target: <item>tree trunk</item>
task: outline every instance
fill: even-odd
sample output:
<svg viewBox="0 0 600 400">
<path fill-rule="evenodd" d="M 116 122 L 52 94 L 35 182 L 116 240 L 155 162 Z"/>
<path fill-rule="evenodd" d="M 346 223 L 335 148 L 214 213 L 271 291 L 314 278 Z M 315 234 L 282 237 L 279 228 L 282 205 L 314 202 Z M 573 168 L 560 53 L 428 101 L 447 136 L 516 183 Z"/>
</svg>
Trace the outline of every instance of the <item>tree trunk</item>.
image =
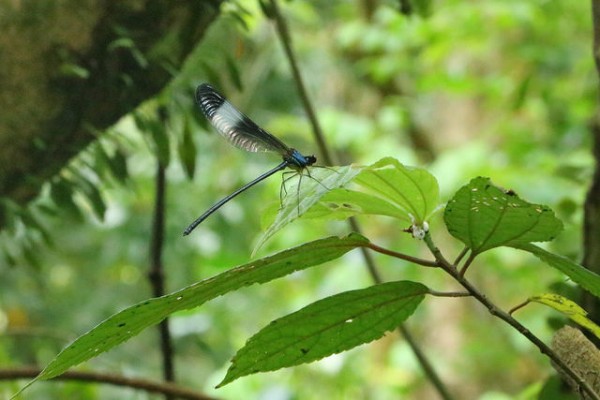
<svg viewBox="0 0 600 400">
<path fill-rule="evenodd" d="M 210 24 L 218 14 L 221 0 L 63 0 L 29 1 L 0 0 L 0 88 L 0 195 L 22 205 L 33 199 L 38 193 L 43 182 L 54 175 L 95 138 L 94 131 L 107 128 L 142 102 L 159 92 L 171 79 L 173 69 L 179 69 L 187 56 L 197 44 Z"/>
<path fill-rule="evenodd" d="M 592 120 L 590 130 L 592 135 L 593 149 L 593 155 L 596 162 L 596 165 L 591 184 L 585 200 L 584 211 L 584 244 L 582 265 L 600 275 L 600 114 L 597 110 L 597 114 Z M 593 54 L 595 61 L 599 79 L 600 77 L 600 0 L 592 0 L 592 14 L 594 34 Z M 600 306 L 599 299 L 588 293 L 584 293 L 584 306 L 589 313 L 591 318 L 597 323 L 600 323 Z"/>
</svg>

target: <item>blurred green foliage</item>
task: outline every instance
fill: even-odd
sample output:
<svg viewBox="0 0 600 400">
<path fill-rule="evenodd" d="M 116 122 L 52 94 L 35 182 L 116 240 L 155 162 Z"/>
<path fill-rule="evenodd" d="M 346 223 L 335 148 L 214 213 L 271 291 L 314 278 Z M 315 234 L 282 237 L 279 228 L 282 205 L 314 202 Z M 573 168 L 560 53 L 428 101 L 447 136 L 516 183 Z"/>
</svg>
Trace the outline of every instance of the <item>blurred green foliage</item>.
<svg viewBox="0 0 600 400">
<path fill-rule="evenodd" d="M 386 156 L 429 169 L 438 179 L 443 201 L 474 176 L 483 175 L 535 203 L 548 204 L 565 223 L 565 231 L 552 245 L 555 252 L 577 259 L 581 245 L 581 206 L 592 164 L 588 148 L 587 122 L 596 106 L 596 80 L 591 51 L 592 36 L 589 3 L 577 1 L 566 2 L 495 0 L 483 2 L 431 1 L 427 11 L 409 17 L 398 12 L 396 1 L 382 1 L 370 14 L 360 1 L 282 1 L 302 71 L 331 148 L 339 155 L 340 164 L 367 164 Z M 275 30 L 254 0 L 224 3 L 222 15 L 167 89 L 138 110 L 147 124 L 128 115 L 44 189 L 44 196 L 24 210 L 12 205 L 11 224 L 0 240 L 4 254 L 0 324 L 0 360 L 4 367 L 47 363 L 66 344 L 110 315 L 151 295 L 147 275 L 157 156 L 168 166 L 164 260 L 168 292 L 246 262 L 262 231 L 260 214 L 272 204 L 278 205 L 280 180 L 276 177 L 231 202 L 184 239 L 181 230 L 210 204 L 279 162 L 275 157 L 238 152 L 209 130 L 193 102 L 193 89 L 201 82 L 210 81 L 259 124 L 306 154 L 317 152 Z M 434 397 L 433 392 L 405 342 L 394 333 L 376 342 L 312 364 L 241 379 L 221 389 L 212 389 L 223 377 L 231 356 L 249 337 L 268 322 L 322 297 L 372 284 L 358 252 L 352 253 L 323 269 L 306 271 L 267 285 L 249 287 L 172 318 L 179 382 L 201 391 L 224 398 L 374 399 Z M 490 316 L 481 306 L 468 299 L 429 299 L 407 323 L 457 398 L 474 398 L 501 393 L 510 398 L 528 392 L 551 372 L 548 361 L 519 335 Z M 533 256 L 497 248 L 482 255 L 468 273 L 483 292 L 507 309 L 564 277 L 544 267 Z M 156 332 L 149 330 L 121 347 L 86 364 L 86 368 L 160 379 L 161 369 Z M 344 222 L 298 221 L 273 237 L 261 250 L 259 256 L 333 234 L 345 234 L 350 230 Z M 365 235 L 373 242 L 423 257 L 427 250 L 403 231 L 396 220 L 380 217 L 361 220 Z M 453 283 L 435 271 L 376 256 L 385 279 L 421 281 L 438 290 L 455 290 Z M 64 397 L 64 393 L 78 393 L 69 398 L 128 397 L 115 388 L 44 382 L 28 393 L 28 398 Z M 548 309 L 532 307 L 519 312 L 519 321 L 549 342 Z M 442 251 L 454 256 L 461 249 L 445 232 L 439 214 L 429 224 Z M 2 383 L 0 395 L 13 393 L 17 385 Z M 164 108 L 167 119 L 158 118 L 157 109 Z"/>
</svg>

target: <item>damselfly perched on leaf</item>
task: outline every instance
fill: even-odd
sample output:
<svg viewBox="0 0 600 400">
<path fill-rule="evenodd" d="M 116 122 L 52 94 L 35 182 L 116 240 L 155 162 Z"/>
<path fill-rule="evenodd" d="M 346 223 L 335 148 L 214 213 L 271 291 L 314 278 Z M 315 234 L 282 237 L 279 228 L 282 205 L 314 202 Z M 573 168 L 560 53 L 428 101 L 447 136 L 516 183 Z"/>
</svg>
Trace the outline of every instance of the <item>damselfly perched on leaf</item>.
<svg viewBox="0 0 600 400">
<path fill-rule="evenodd" d="M 248 117 L 239 111 L 211 86 L 207 84 L 201 84 L 196 91 L 196 101 L 206 117 L 216 130 L 232 144 L 237 147 L 252 152 L 275 152 L 280 154 L 284 160 L 277 166 L 266 172 L 216 203 L 187 227 L 183 235 L 188 235 L 202 222 L 226 203 L 241 193 L 277 172 L 286 168 L 290 168 L 300 173 L 317 161 L 315 155 L 305 156 L 295 149 L 289 147 L 277 138 L 261 128 Z"/>
</svg>

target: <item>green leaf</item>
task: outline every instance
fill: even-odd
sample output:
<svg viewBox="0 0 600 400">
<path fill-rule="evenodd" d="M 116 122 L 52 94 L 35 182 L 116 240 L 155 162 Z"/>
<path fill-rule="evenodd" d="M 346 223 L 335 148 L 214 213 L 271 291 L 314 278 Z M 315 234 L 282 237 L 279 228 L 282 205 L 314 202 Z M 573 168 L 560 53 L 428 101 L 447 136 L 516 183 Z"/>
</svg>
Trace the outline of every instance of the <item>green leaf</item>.
<svg viewBox="0 0 600 400">
<path fill-rule="evenodd" d="M 389 157 L 380 160 L 362 171 L 356 178 L 355 182 L 381 198 L 388 201 L 402 211 L 408 221 L 418 224 L 424 223 L 436 209 L 439 203 L 439 187 L 436 179 L 427 171 L 423 169 L 404 166 L 395 159 Z"/>
<path fill-rule="evenodd" d="M 139 49 L 133 39 L 126 37 L 122 37 L 111 42 L 108 47 L 108 50 L 112 52 L 118 49 L 127 49 L 136 61 L 139 66 L 143 68 L 148 68 L 149 62 L 146 57 Z"/>
<path fill-rule="evenodd" d="M 137 46 L 136 45 L 132 38 L 121 37 L 109 43 L 108 48 L 109 51 L 114 51 L 115 49 L 124 48 L 129 49 L 133 49 Z"/>
<path fill-rule="evenodd" d="M 150 133 L 152 140 L 154 153 L 161 162 L 164 167 L 168 166 L 170 162 L 170 156 L 169 139 L 166 127 L 160 121 L 155 119 L 150 119 L 148 123 L 149 130 L 146 132 Z"/>
<path fill-rule="evenodd" d="M 92 148 L 94 153 L 94 169 L 99 176 L 106 176 L 106 172 L 110 171 L 109 162 L 109 158 L 108 154 L 101 141 L 96 141 Z"/>
<path fill-rule="evenodd" d="M 61 374 L 71 367 L 96 356 L 139 334 L 144 329 L 160 322 L 169 315 L 178 311 L 194 308 L 208 301 L 231 291 L 256 283 L 262 283 L 338 258 L 354 248 L 364 246 L 368 243 L 367 239 L 357 234 L 351 234 L 343 238 L 331 237 L 314 241 L 238 267 L 199 282 L 171 294 L 158 298 L 148 300 L 128 308 L 112 316 L 76 340 L 66 348 L 29 384 L 41 379 L 49 379 Z"/>
<path fill-rule="evenodd" d="M 185 172 L 189 179 L 193 179 L 195 171 L 196 163 L 196 155 L 197 151 L 195 143 L 193 139 L 191 130 L 190 126 L 190 122 L 188 118 L 184 118 L 183 125 L 183 135 L 178 147 L 179 158 L 182 166 Z"/>
<path fill-rule="evenodd" d="M 390 203 L 380 198 L 373 195 L 361 192 L 339 188 L 329 192 L 316 204 L 304 214 L 304 218 L 323 219 L 335 219 L 342 220 L 355 215 L 381 215 L 388 216 L 411 222 L 405 213 Z"/>
<path fill-rule="evenodd" d="M 50 196 L 52 200 L 58 208 L 68 213 L 72 216 L 79 220 L 82 220 L 82 216 L 78 207 L 73 200 L 74 188 L 72 183 L 62 178 L 59 178 L 51 183 Z"/>
<path fill-rule="evenodd" d="M 213 85 L 218 88 L 223 86 L 222 83 L 221 74 L 214 69 L 213 67 L 208 64 L 204 62 L 203 61 L 200 65 L 200 66 L 203 70 L 207 78 L 207 81 Z"/>
<path fill-rule="evenodd" d="M 246 8 L 241 5 L 240 2 L 234 1 L 232 4 L 235 8 L 229 11 L 227 15 L 233 17 L 234 21 L 238 23 L 238 24 L 244 31 L 249 32 L 250 30 L 248 23 L 245 18 L 251 17 L 252 13 Z"/>
<path fill-rule="evenodd" d="M 164 167 L 167 167 L 170 161 L 169 139 L 165 128 L 158 119 L 148 117 L 140 111 L 135 111 L 133 114 L 133 118 L 136 125 L 146 138 L 150 137 L 150 146 L 156 157 L 160 160 Z"/>
<path fill-rule="evenodd" d="M 73 167 L 69 167 L 68 170 L 72 175 L 78 192 L 83 195 L 90 205 L 96 217 L 101 221 L 104 219 L 104 215 L 106 211 L 106 205 L 98 187 L 84 176 L 79 170 Z"/>
<path fill-rule="evenodd" d="M 18 263 L 17 258 L 10 253 L 10 250 L 3 248 L 1 252 L 3 256 L 5 261 L 9 267 L 16 267 Z"/>
<path fill-rule="evenodd" d="M 118 182 L 123 183 L 126 181 L 128 175 L 125 155 L 118 148 L 114 151 L 114 155 L 110 156 L 104 147 L 99 141 L 96 144 L 96 154 L 95 154 L 98 166 L 104 171 L 108 171 L 112 177 L 114 177 Z"/>
<path fill-rule="evenodd" d="M 112 175 L 119 181 L 124 184 L 128 177 L 127 160 L 125 153 L 119 149 L 117 149 L 114 154 L 110 159 L 109 165 L 111 170 Z"/>
<path fill-rule="evenodd" d="M 314 361 L 355 347 L 382 337 L 387 332 L 394 329 L 412 314 L 428 292 L 428 288 L 422 284 L 408 281 L 400 281 L 381 284 L 364 289 L 345 292 L 316 302 L 296 312 L 274 321 L 251 338 L 235 356 L 225 378 L 217 387 L 220 387 L 240 377 L 259 372 L 271 371 Z"/>
<path fill-rule="evenodd" d="M 307 183 L 303 180 L 299 190 L 286 196 L 274 221 L 259 240 L 254 252 L 278 231 L 291 222 L 306 213 L 306 218 L 341 219 L 360 214 L 382 215 L 394 217 L 412 224 L 422 224 L 437 208 L 439 200 L 439 189 L 437 181 L 433 176 L 423 169 L 407 167 L 392 158 L 384 158 L 369 166 L 354 166 L 338 167 L 335 172 L 330 169 L 310 169 L 314 179 Z M 367 193 L 349 190 L 335 190 L 352 181 L 371 192 Z"/>
<path fill-rule="evenodd" d="M 39 250 L 39 246 L 32 242 L 30 237 L 29 240 L 27 240 L 21 244 L 21 252 L 23 257 L 29 265 L 36 269 L 40 269 Z"/>
<path fill-rule="evenodd" d="M 40 236 L 46 245 L 50 246 L 54 244 L 53 237 L 50 233 L 39 221 L 29 208 L 19 208 L 17 212 L 23 223 L 27 226 L 28 230 L 35 230 Z"/>
<path fill-rule="evenodd" d="M 542 295 L 530 298 L 529 301 L 546 305 L 560 312 L 581 326 L 587 329 L 591 332 L 598 338 L 600 338 L 600 327 L 587 317 L 588 313 L 576 303 L 558 294 L 547 293 Z"/>
<path fill-rule="evenodd" d="M 361 171 L 362 167 L 352 166 L 329 168 L 311 168 L 310 173 L 310 177 L 305 175 L 297 175 L 297 182 L 290 182 L 291 178 L 283 182 L 289 189 L 282 188 L 289 192 L 284 198 L 282 206 L 273 222 L 259 239 L 257 244 L 254 249 L 253 254 L 272 236 L 285 226 L 298 218 L 315 204 L 330 190 L 341 187 L 350 181 Z"/>
<path fill-rule="evenodd" d="M 600 276 L 580 265 L 565 257 L 551 253 L 535 245 L 528 243 L 516 244 L 511 246 L 531 253 L 540 259 L 569 277 L 570 279 L 595 296 L 600 298 Z"/>
<path fill-rule="evenodd" d="M 266 1 L 263 0 L 259 0 L 259 4 L 262 11 L 266 18 L 270 19 L 274 19 L 275 15 L 275 11 L 273 9 L 272 5 Z"/>
<path fill-rule="evenodd" d="M 461 188 L 449 202 L 445 210 L 444 219 L 450 233 L 469 247 L 474 255 L 498 246 L 511 246 L 533 242 L 550 241 L 562 230 L 562 222 L 556 218 L 553 211 L 547 206 L 529 203 L 521 199 L 511 191 L 506 191 L 493 185 L 489 178 L 477 177 L 465 186 Z"/>
<path fill-rule="evenodd" d="M 243 84 L 241 78 L 240 72 L 238 66 L 233 58 L 229 55 L 225 53 L 225 57 L 227 68 L 230 78 L 237 90 L 243 91 Z"/>
<path fill-rule="evenodd" d="M 84 80 L 89 78 L 90 74 L 89 70 L 79 65 L 72 63 L 65 63 L 60 66 L 59 72 L 65 77 L 82 79 Z"/>
</svg>

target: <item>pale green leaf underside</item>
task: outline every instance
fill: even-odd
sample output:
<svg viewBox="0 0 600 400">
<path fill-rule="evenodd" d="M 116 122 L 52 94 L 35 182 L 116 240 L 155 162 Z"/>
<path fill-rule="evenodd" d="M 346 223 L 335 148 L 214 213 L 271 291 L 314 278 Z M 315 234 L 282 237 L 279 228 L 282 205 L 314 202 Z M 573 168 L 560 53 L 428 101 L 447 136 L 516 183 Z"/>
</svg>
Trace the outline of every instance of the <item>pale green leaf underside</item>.
<svg viewBox="0 0 600 400">
<path fill-rule="evenodd" d="M 144 329 L 160 322 L 169 315 L 175 312 L 200 306 L 205 302 L 241 287 L 257 283 L 264 283 L 297 271 L 321 264 L 339 257 L 357 247 L 363 246 L 369 241 L 358 234 L 352 234 L 343 238 L 331 237 L 315 241 L 238 267 L 194 284 L 171 294 L 143 302 L 126 309 L 110 317 L 87 333 L 81 336 L 59 354 L 42 372 L 36 379 L 48 379 L 61 374 L 71 367 L 96 356 L 112 348 L 138 334 Z"/>
<path fill-rule="evenodd" d="M 295 183 L 287 185 L 287 195 L 275 219 L 258 242 L 255 251 L 263 245 L 268 239 L 285 226 L 300 216 L 315 219 L 330 219 L 340 220 L 357 215 L 381 215 L 396 218 L 411 224 L 425 221 L 437 208 L 439 201 L 439 187 L 436 179 L 425 170 L 405 166 L 393 158 L 384 158 L 369 166 L 354 166 L 336 167 L 335 171 L 331 169 L 311 169 L 312 179 L 304 176 L 300 186 Z M 356 183 L 364 192 L 340 188 L 351 182 Z"/>
<path fill-rule="evenodd" d="M 284 182 L 285 188 L 287 195 L 283 198 L 283 202 L 275 219 L 259 239 L 253 253 L 254 253 L 270 238 L 281 229 L 302 215 L 315 204 L 329 191 L 343 186 L 352 180 L 364 167 L 350 165 L 349 166 L 330 168 L 311 168 L 310 172 L 311 176 L 299 175 L 294 179 L 290 179 Z"/>
<path fill-rule="evenodd" d="M 390 203 L 376 196 L 370 194 L 347 189 L 335 189 L 328 193 L 302 217 L 313 218 L 335 219 L 342 220 L 355 215 L 381 215 L 396 218 L 407 222 L 411 222 L 407 214 L 402 210 Z"/>
<path fill-rule="evenodd" d="M 310 362 L 341 352 L 382 337 L 385 333 L 395 328 L 412 314 L 428 292 L 427 286 L 407 280 L 376 285 L 368 288 L 341 293 L 316 302 L 296 312 L 274 321 L 248 340 L 246 344 L 235 356 L 225 378 L 218 386 L 224 385 L 240 377 L 259 372 L 270 371 Z"/>
<path fill-rule="evenodd" d="M 444 219 L 450 233 L 464 243 L 470 248 L 474 255 L 495 247 L 506 245 L 510 246 L 532 242 L 550 241 L 562 230 L 562 223 L 555 216 L 553 211 L 547 206 L 529 203 L 521 199 L 514 193 L 505 191 L 493 185 L 489 178 L 478 177 L 474 179 L 467 185 L 461 188 L 448 203 L 444 215 Z"/>
</svg>

